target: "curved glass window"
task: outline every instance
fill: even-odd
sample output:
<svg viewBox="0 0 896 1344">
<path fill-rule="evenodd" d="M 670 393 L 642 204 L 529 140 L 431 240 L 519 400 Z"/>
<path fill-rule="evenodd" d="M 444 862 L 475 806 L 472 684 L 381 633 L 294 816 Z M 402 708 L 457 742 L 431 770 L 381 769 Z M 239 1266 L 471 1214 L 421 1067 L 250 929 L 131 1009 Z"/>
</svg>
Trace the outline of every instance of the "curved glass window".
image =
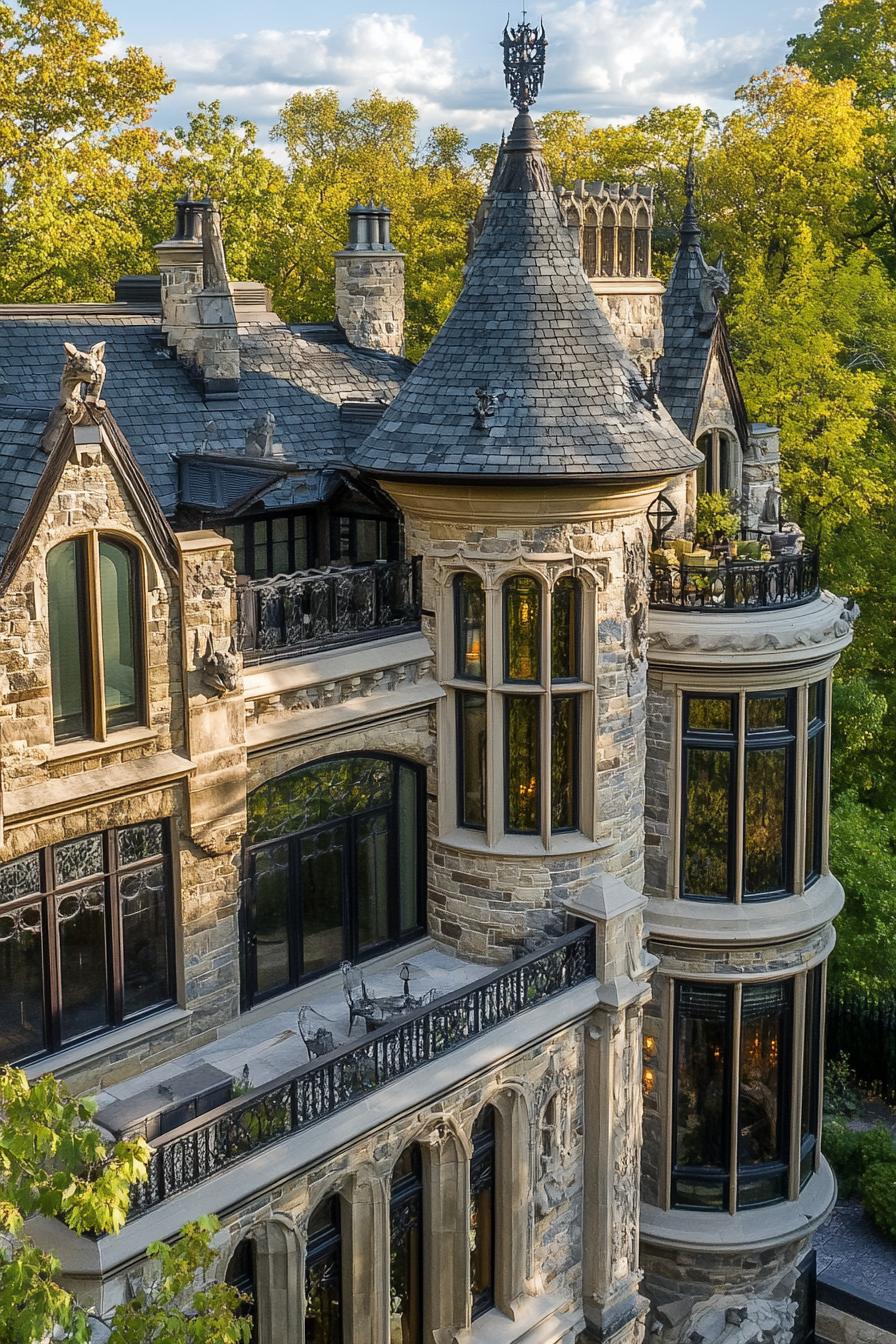
<svg viewBox="0 0 896 1344">
<path fill-rule="evenodd" d="M 304 1338 L 307 1344 L 344 1344 L 341 1225 L 341 1209 L 339 1196 L 332 1196 L 319 1205 L 309 1221 L 305 1276 L 305 1323 Z"/>
<path fill-rule="evenodd" d="M 817 879 L 822 870 L 823 838 L 823 819 L 826 713 L 826 683 L 818 682 L 808 686 L 808 722 L 805 835 L 804 850 L 805 880 L 807 884 Z"/>
<path fill-rule="evenodd" d="M 455 673 L 457 677 L 481 680 L 485 679 L 485 598 L 482 580 L 476 575 L 465 573 L 456 576 L 454 582 L 455 606 Z"/>
<path fill-rule="evenodd" d="M 487 730 L 486 726 L 487 700 L 484 694 L 463 692 L 457 695 L 458 729 L 458 817 L 461 825 L 476 829 L 484 829 L 486 825 L 487 760 L 486 755 Z"/>
<path fill-rule="evenodd" d="M 820 1108 L 824 972 L 821 966 L 809 970 L 806 984 L 804 1018 L 800 1129 L 800 1188 L 804 1186 L 814 1172 L 817 1159 Z"/>
<path fill-rule="evenodd" d="M 399 1158 L 392 1175 L 390 1199 L 390 1323 L 389 1344 L 423 1344 L 423 1187 L 420 1148 L 413 1144 Z"/>
<path fill-rule="evenodd" d="M 793 690 L 726 697 L 686 695 L 683 752 L 681 894 L 689 899 L 752 900 L 784 895 L 793 889 L 795 823 L 793 790 L 796 734 L 795 727 L 796 697 Z M 738 811 L 738 796 L 742 790 L 743 808 Z"/>
<path fill-rule="evenodd" d="M 540 829 L 540 721 L 541 697 L 522 695 L 505 697 L 505 743 L 507 788 L 506 797 L 506 827 L 509 832 L 528 834 L 537 833 Z"/>
<path fill-rule="evenodd" d="M 470 1272 L 472 1319 L 476 1319 L 495 1305 L 496 1216 L 496 1114 L 492 1106 L 485 1106 L 474 1123 L 472 1134 L 473 1150 L 470 1171 Z"/>
<path fill-rule="evenodd" d="M 155 821 L 73 839 L 0 865 L 0 1061 L 22 1063 L 171 1004 L 174 995 L 172 941 L 172 886 L 168 822 Z"/>
<path fill-rule="evenodd" d="M 538 682 L 541 674 L 541 586 L 535 578 L 518 574 L 504 583 L 504 635 L 505 677 L 508 682 Z"/>
<path fill-rule="evenodd" d="M 86 737 L 104 738 L 107 731 L 144 722 L 141 565 L 136 550 L 126 543 L 106 537 L 82 536 L 58 544 L 46 555 L 54 735 L 57 741 Z"/>
<path fill-rule="evenodd" d="M 376 954 L 419 932 L 423 925 L 422 880 L 424 821 L 424 792 L 419 768 L 394 758 L 358 755 L 326 759 L 274 779 L 251 794 L 248 801 L 247 885 L 242 915 L 244 998 L 249 1003 L 283 991 L 346 960 L 355 961 Z"/>
<path fill-rule="evenodd" d="M 600 275 L 605 276 L 611 276 L 615 273 L 616 257 L 616 219 L 612 208 L 608 205 L 604 211 L 601 229 L 601 242 Z"/>
<path fill-rule="evenodd" d="M 647 277 L 650 273 L 650 224 L 648 212 L 642 205 L 637 212 L 635 231 L 635 274 L 639 277 Z"/>
<path fill-rule="evenodd" d="M 578 824 L 578 790 L 576 786 L 578 774 L 579 710 L 580 700 L 578 696 L 561 696 L 555 695 L 551 701 L 551 825 L 554 831 L 574 830 Z"/>
<path fill-rule="evenodd" d="M 791 1050 L 793 1039 L 793 981 L 740 985 L 681 983 L 677 985 L 674 1077 L 672 1206 L 700 1210 L 730 1211 L 774 1203 L 787 1198 L 789 1187 Z"/>
</svg>

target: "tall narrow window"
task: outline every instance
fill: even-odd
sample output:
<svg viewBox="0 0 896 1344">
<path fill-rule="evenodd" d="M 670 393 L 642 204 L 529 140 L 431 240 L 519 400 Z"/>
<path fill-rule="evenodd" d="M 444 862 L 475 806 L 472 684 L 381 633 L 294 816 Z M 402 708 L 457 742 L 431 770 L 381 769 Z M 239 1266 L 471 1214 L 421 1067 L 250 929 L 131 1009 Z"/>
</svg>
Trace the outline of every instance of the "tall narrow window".
<svg viewBox="0 0 896 1344">
<path fill-rule="evenodd" d="M 782 1201 L 788 1196 L 791 1127 L 795 1120 L 790 1103 L 793 1026 L 793 980 L 739 985 L 679 983 L 676 989 L 672 1203 L 675 1207 L 732 1212 Z"/>
<path fill-rule="evenodd" d="M 82 737 L 103 738 L 107 732 L 145 721 L 144 698 L 141 565 L 135 548 L 117 539 L 93 535 L 77 537 L 56 546 L 47 555 L 48 600 L 54 728 L 57 742 Z"/>
<path fill-rule="evenodd" d="M 539 780 L 540 697 L 523 695 L 505 697 L 505 743 L 507 790 L 506 795 L 506 827 L 509 832 L 532 834 L 539 832 Z"/>
<path fill-rule="evenodd" d="M 390 1323 L 389 1344 L 423 1344 L 423 1190 L 420 1148 L 413 1145 L 402 1154 L 393 1170 L 390 1199 Z"/>
<path fill-rule="evenodd" d="M 508 682 L 536 682 L 540 679 L 541 629 L 541 586 L 535 578 L 518 574 L 504 583 L 505 661 L 505 676 Z"/>
<path fill-rule="evenodd" d="M 486 726 L 486 698 L 484 694 L 463 692 L 457 695 L 459 760 L 458 765 L 458 811 L 461 824 L 476 829 L 484 829 L 486 824 L 486 781 L 487 775 L 486 752 L 487 731 Z"/>
<path fill-rule="evenodd" d="M 583 264 L 586 275 L 593 277 L 598 274 L 598 243 L 599 231 L 597 217 L 593 207 L 590 207 L 586 215 L 583 230 L 583 243 L 582 250 Z"/>
<path fill-rule="evenodd" d="M 334 1195 L 319 1205 L 309 1221 L 305 1276 L 305 1344 L 343 1344 L 343 1308 L 340 1199 Z"/>
<path fill-rule="evenodd" d="M 250 1321 L 250 1331 L 249 1344 L 257 1344 L 257 1295 L 256 1250 L 255 1242 L 247 1237 L 237 1247 L 228 1265 L 225 1277 L 226 1282 L 243 1294 L 244 1300 L 240 1305 L 237 1315 Z"/>
<path fill-rule="evenodd" d="M 686 701 L 686 719 L 683 758 L 684 779 L 682 855 L 682 895 L 710 899 L 728 899 L 733 895 L 734 869 L 732 826 L 734 812 L 737 735 L 737 710 L 734 698 L 687 696 Z"/>
<path fill-rule="evenodd" d="M 808 972 L 806 986 L 802 1066 L 802 1086 L 800 1128 L 800 1185 L 802 1189 L 815 1170 L 820 1099 L 822 1042 L 821 1027 L 823 1000 L 823 968 L 818 966 Z"/>
<path fill-rule="evenodd" d="M 553 681 L 575 679 L 579 676 L 579 583 L 571 576 L 562 576 L 555 586 L 552 599 L 551 626 L 551 676 Z"/>
<path fill-rule="evenodd" d="M 485 679 L 485 596 L 482 580 L 473 574 L 464 573 L 456 576 L 454 582 L 455 612 L 455 676 L 479 680 Z"/>
<path fill-rule="evenodd" d="M 578 768 L 577 749 L 579 733 L 578 728 L 579 696 L 553 696 L 551 703 L 551 824 L 554 831 L 574 830 L 578 823 L 577 807 L 578 801 L 578 790 L 577 786 Z"/>
<path fill-rule="evenodd" d="M 825 727 L 826 722 L 825 703 L 826 686 L 824 682 L 816 682 L 808 687 L 808 721 L 805 836 L 804 847 L 805 881 L 807 885 L 817 879 L 822 870 L 822 856 L 824 787 Z"/>
<path fill-rule="evenodd" d="M 472 1319 L 476 1319 L 495 1305 L 496 1222 L 496 1114 L 493 1107 L 487 1105 L 479 1114 L 472 1130 L 473 1150 L 470 1171 L 470 1272 Z"/>
<path fill-rule="evenodd" d="M 702 455 L 703 460 L 696 470 L 696 492 L 698 496 L 707 493 L 715 492 L 717 478 L 715 467 L 712 434 L 702 434 L 697 441 L 697 449 Z"/>
<path fill-rule="evenodd" d="M 635 274 L 639 277 L 647 277 L 650 273 L 650 226 L 648 210 L 642 205 L 637 211 L 635 230 Z"/>
<path fill-rule="evenodd" d="M 746 753 L 744 804 L 744 898 L 782 893 L 790 887 L 791 851 L 791 801 L 795 735 L 792 722 L 794 699 L 792 692 L 747 696 Z"/>
<path fill-rule="evenodd" d="M 634 228 L 632 214 L 629 206 L 624 206 L 620 218 L 618 234 L 618 260 L 617 273 L 622 276 L 629 277 L 632 273 Z"/>
<path fill-rule="evenodd" d="M 615 274 L 616 260 L 616 219 L 612 208 L 608 204 L 604 211 L 601 230 L 601 242 L 600 275 L 605 276 L 611 276 Z"/>
</svg>

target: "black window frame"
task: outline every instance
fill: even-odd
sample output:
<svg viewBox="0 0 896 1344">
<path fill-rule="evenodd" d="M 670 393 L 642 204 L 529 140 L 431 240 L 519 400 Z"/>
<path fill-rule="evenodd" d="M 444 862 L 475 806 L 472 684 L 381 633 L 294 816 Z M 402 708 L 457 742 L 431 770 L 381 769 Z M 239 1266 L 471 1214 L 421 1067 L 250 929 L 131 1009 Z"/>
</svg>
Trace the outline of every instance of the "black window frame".
<svg viewBox="0 0 896 1344">
<path fill-rule="evenodd" d="M 808 787 L 809 753 L 807 745 L 811 742 L 816 741 L 814 769 L 813 820 L 814 826 L 811 865 L 808 861 L 808 846 L 803 842 L 804 864 L 804 887 L 809 887 L 820 879 L 823 869 L 826 761 L 827 735 L 829 727 L 828 682 L 826 678 L 809 684 L 808 691 L 815 690 L 816 698 L 816 713 L 807 723 L 807 741 L 806 764 L 807 774 L 806 807 L 807 811 L 805 820 L 808 825 L 809 792 Z"/>
<path fill-rule="evenodd" d="M 338 1337 L 337 1341 L 323 1341 L 322 1344 L 343 1344 L 345 1333 L 345 1304 L 351 1297 L 345 1293 L 342 1227 L 342 1201 L 339 1193 L 332 1193 L 319 1202 L 309 1219 L 309 1231 L 305 1254 L 304 1279 L 306 1314 L 304 1323 L 307 1328 L 307 1314 L 309 1271 L 330 1260 L 339 1288 L 339 1306 Z M 329 1215 L 329 1223 L 318 1230 L 314 1228 L 315 1221 L 324 1209 Z"/>
<path fill-rule="evenodd" d="M 241 999 L 243 1010 L 272 999 L 333 971 L 342 960 L 364 961 L 419 938 L 426 931 L 426 887 L 427 805 L 425 768 L 415 761 L 385 752 L 344 752 L 311 761 L 267 782 L 272 783 L 311 768 L 350 759 L 372 759 L 387 762 L 392 768 L 391 800 L 374 804 L 347 815 L 327 818 L 301 829 L 252 841 L 247 830 L 243 843 L 242 866 L 244 892 L 240 910 Z M 342 955 L 330 965 L 305 972 L 303 963 L 301 850 L 303 841 L 336 826 L 345 826 L 347 836 L 342 860 Z M 255 855 L 282 844 L 288 848 L 287 899 L 289 982 L 259 993 L 249 953 L 255 935 Z M 357 927 L 352 925 L 351 893 L 357 891 L 357 833 L 360 823 L 383 813 L 389 815 L 387 878 L 389 935 L 386 939 L 362 950 L 357 945 Z M 416 782 L 416 923 L 402 930 L 399 831 L 401 798 L 399 770 L 410 770 Z"/>
<path fill-rule="evenodd" d="M 419 1230 L 420 1255 L 416 1271 L 415 1297 L 416 1305 L 415 1319 L 412 1323 L 413 1333 L 406 1337 L 406 1344 L 424 1344 L 424 1330 L 425 1262 L 427 1250 L 425 1207 L 426 1194 L 423 1177 L 422 1156 L 419 1144 L 413 1143 L 401 1154 L 394 1167 L 389 1196 L 390 1292 L 391 1297 L 393 1259 L 395 1254 L 398 1230 L 405 1235 L 415 1228 Z M 411 1171 L 395 1178 L 396 1167 L 409 1152 L 411 1157 Z"/>
<path fill-rule="evenodd" d="M 496 1301 L 496 1279 L 498 1230 L 498 1117 L 494 1106 L 488 1102 L 479 1112 L 472 1130 L 472 1152 L 470 1162 L 470 1188 L 471 1210 L 474 1196 L 488 1190 L 491 1202 L 491 1243 L 489 1249 L 489 1285 L 478 1294 L 474 1294 L 471 1287 L 471 1320 L 476 1320 L 495 1307 Z M 483 1127 L 481 1123 L 484 1116 L 488 1116 L 488 1127 Z"/>
<path fill-rule="evenodd" d="M 333 510 L 329 517 L 330 563 L 371 564 L 395 561 L 401 558 L 401 526 L 397 518 L 371 510 L 353 510 Z M 358 546 L 357 525 L 359 521 L 372 522 L 385 528 L 386 536 L 385 555 L 372 560 L 358 558 Z"/>
<path fill-rule="evenodd" d="M 485 685 L 487 681 L 486 593 L 482 578 L 472 571 L 464 570 L 455 574 L 452 583 L 453 618 L 454 624 L 454 677 L 458 680 L 468 681 L 472 685 Z M 478 583 L 482 596 L 481 653 L 480 660 L 483 672 L 478 676 L 472 674 L 463 666 L 463 656 L 465 647 L 464 628 L 464 586 L 470 579 Z"/>
<path fill-rule="evenodd" d="M 800 1191 L 804 1188 L 815 1172 L 819 1147 L 818 1120 L 821 1104 L 824 1003 L 824 985 L 825 975 L 823 963 L 809 968 L 806 979 L 803 1030 L 803 1065 L 801 1086 L 800 1145 Z M 809 1085 L 807 1099 L 807 1072 Z"/>
<path fill-rule="evenodd" d="M 225 1274 L 225 1282 L 249 1299 L 241 1302 L 235 1314 L 242 1319 L 248 1319 L 250 1323 L 249 1344 L 257 1344 L 258 1331 L 257 1246 L 253 1237 L 246 1237 L 238 1243 L 231 1255 Z"/>
<path fill-rule="evenodd" d="M 481 822 L 474 821 L 467 819 L 465 789 L 466 768 L 465 727 L 464 723 L 466 708 L 470 699 L 474 698 L 482 700 L 486 718 L 486 755 L 488 750 L 487 742 L 488 734 L 488 697 L 484 686 L 480 688 L 460 691 L 455 694 L 455 731 L 457 747 L 456 790 L 456 803 L 458 824 L 464 828 L 482 833 L 487 830 L 488 804 L 488 775 L 487 770 L 483 772 L 483 818 Z"/>
<path fill-rule="evenodd" d="M 721 693 L 696 693 L 684 695 L 681 763 L 679 891 L 682 899 L 712 903 L 731 903 L 735 901 L 738 773 L 739 765 L 738 753 L 740 704 L 738 696 Z M 688 808 L 688 771 L 690 752 L 695 751 L 727 751 L 730 755 L 727 819 L 727 895 L 703 895 L 689 891 L 686 884 Z M 730 730 L 719 730 L 690 727 L 690 707 L 694 700 L 710 700 L 728 703 L 731 707 Z"/>
<path fill-rule="evenodd" d="M 314 566 L 317 562 L 315 515 L 312 510 L 281 510 L 252 514 L 233 519 L 223 521 L 221 525 L 222 535 L 233 541 L 231 531 L 242 529 L 242 552 L 245 567 L 241 570 L 237 568 L 238 573 L 250 579 L 267 579 L 281 573 L 300 573 Z M 273 549 L 275 544 L 272 533 L 272 522 L 282 518 L 288 519 L 289 528 L 287 543 L 289 550 L 289 567 L 285 570 L 273 570 Z M 266 530 L 267 572 L 263 574 L 256 573 L 254 527 L 259 524 L 265 524 Z M 296 519 L 305 519 L 306 533 L 304 540 L 307 558 L 303 564 L 296 564 Z"/>
<path fill-rule="evenodd" d="M 516 836 L 537 836 L 541 834 L 543 794 L 542 781 L 542 719 L 543 705 L 550 705 L 551 699 L 539 693 L 503 695 L 503 733 L 504 827 L 506 834 Z M 510 787 L 511 778 L 510 761 L 510 718 L 515 706 L 519 701 L 535 705 L 535 760 L 534 764 L 535 796 L 534 802 L 535 824 L 530 828 L 515 827 L 511 823 L 511 810 Z"/>
<path fill-rule="evenodd" d="M 21 1066 L 47 1058 L 89 1040 L 98 1039 L 130 1023 L 143 1020 L 171 1007 L 176 1001 L 175 930 L 176 893 L 175 836 L 173 817 L 151 819 L 70 838 L 19 857 L 37 856 L 41 890 L 0 904 L 0 918 L 16 909 L 41 904 L 44 1034 L 45 1048 L 9 1062 Z M 106 1024 L 78 1035 L 62 1039 L 61 967 L 56 912 L 57 903 L 95 880 L 103 885 L 105 939 L 102 951 L 106 960 Z M 120 888 L 121 879 L 156 865 L 161 860 L 164 869 L 167 907 L 167 927 L 166 948 L 168 977 L 167 994 L 156 1003 L 131 1014 L 124 1010 L 124 944 Z M 103 871 L 59 882 L 55 878 L 55 851 L 77 839 L 89 840 L 99 835 L 103 850 Z M 139 826 L 160 825 L 162 829 L 162 854 L 125 864 L 118 862 L 117 835 Z"/>
<path fill-rule="evenodd" d="M 757 986 L 784 987 L 786 1003 L 786 1021 L 777 1067 L 779 1080 L 778 1113 L 779 1143 L 783 1158 L 749 1167 L 739 1161 L 738 1137 L 733 1134 L 734 1107 L 740 1108 L 739 1092 L 743 1075 L 743 1061 L 740 1047 L 743 1019 L 742 996 L 744 990 L 752 987 L 750 982 L 743 983 L 735 1012 L 735 984 L 679 980 L 674 982 L 672 1072 L 670 1092 L 671 1124 L 670 1177 L 670 1207 L 698 1213 L 738 1212 L 777 1205 L 789 1200 L 793 1125 L 801 1122 L 793 1108 L 793 1053 L 796 1047 L 797 1017 L 795 1003 L 795 976 L 753 983 Z M 720 1167 L 677 1164 L 675 1158 L 678 1146 L 678 1098 L 681 1073 L 681 997 L 686 989 L 710 989 L 724 994 L 726 999 L 723 1101 L 723 1148 L 728 1160 Z M 714 1208 L 680 1199 L 676 1195 L 679 1180 L 693 1186 L 720 1186 L 721 1207 Z M 763 1200 L 742 1200 L 742 1188 L 764 1180 L 778 1180 L 780 1193 Z M 736 1052 L 738 1063 L 737 1076 L 732 1062 Z"/>
</svg>

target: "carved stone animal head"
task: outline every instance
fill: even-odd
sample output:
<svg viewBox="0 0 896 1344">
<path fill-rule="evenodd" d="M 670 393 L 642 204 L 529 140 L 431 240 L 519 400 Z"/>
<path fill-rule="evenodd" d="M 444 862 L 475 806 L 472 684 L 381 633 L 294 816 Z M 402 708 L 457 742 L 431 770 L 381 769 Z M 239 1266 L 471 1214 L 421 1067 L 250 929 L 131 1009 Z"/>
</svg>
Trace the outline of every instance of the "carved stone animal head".
<svg viewBox="0 0 896 1344">
<path fill-rule="evenodd" d="M 246 454 L 258 457 L 269 457 L 273 455 L 273 444 L 276 422 L 274 414 L 269 410 L 256 418 L 246 433 Z"/>
<path fill-rule="evenodd" d="M 66 358 L 60 381 L 60 404 L 64 406 L 76 423 L 83 418 L 85 404 L 89 404 L 101 409 L 106 406 L 101 397 L 106 375 L 104 359 L 106 342 L 102 341 L 94 345 L 87 351 L 81 351 L 71 342 L 64 342 Z M 81 389 L 86 386 L 86 395 Z"/>
<path fill-rule="evenodd" d="M 233 691 L 237 688 L 240 666 L 240 660 L 234 639 L 231 638 L 227 651 L 220 651 L 215 649 L 213 637 L 209 633 L 205 649 L 199 659 L 199 664 L 202 684 L 212 693 L 219 696 Z"/>
</svg>

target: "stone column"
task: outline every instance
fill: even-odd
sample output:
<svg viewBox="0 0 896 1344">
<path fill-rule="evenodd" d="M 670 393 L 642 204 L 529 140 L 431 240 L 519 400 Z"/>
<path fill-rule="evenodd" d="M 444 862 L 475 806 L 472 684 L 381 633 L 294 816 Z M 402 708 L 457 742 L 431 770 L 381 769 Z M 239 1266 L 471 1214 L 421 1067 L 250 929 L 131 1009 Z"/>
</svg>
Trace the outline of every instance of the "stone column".
<svg viewBox="0 0 896 1344">
<path fill-rule="evenodd" d="M 584 1117 L 583 1308 L 587 1326 L 584 1338 L 597 1344 L 642 1344 L 647 1303 L 639 1291 L 638 1217 L 641 1138 L 641 1007 L 650 994 L 649 978 L 656 961 L 643 951 L 642 912 L 647 900 L 620 879 L 602 874 L 566 903 L 569 912 L 596 925 L 597 1004 L 585 1028 Z"/>
</svg>

